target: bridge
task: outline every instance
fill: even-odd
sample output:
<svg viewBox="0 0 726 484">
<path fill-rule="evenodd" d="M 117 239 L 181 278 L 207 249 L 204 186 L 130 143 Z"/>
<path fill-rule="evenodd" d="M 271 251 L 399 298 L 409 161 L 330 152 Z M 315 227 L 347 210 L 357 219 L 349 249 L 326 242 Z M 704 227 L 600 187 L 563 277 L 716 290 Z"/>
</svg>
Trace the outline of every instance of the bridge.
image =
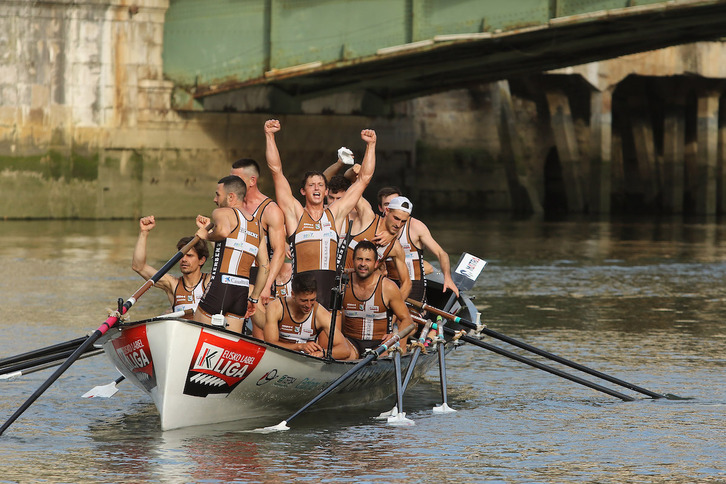
<svg viewBox="0 0 726 484">
<path fill-rule="evenodd" d="M 290 113 L 299 113 L 304 102 L 331 96 L 356 97 L 354 112 L 369 115 L 383 114 L 392 103 L 433 93 L 680 44 L 719 38 L 726 32 L 726 2 L 710 0 L 651 1 L 647 0 L 404 0 L 333 1 L 327 0 L 243 0 L 171 0 L 165 19 L 163 66 L 165 77 L 174 83 L 173 107 L 178 110 L 194 110 Z"/>
</svg>

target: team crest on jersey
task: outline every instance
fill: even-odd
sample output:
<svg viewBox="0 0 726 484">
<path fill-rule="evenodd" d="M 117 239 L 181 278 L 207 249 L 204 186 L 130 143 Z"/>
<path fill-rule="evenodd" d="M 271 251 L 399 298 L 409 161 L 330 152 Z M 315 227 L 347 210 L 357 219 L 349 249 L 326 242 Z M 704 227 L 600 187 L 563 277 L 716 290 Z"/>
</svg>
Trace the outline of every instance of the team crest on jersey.
<svg viewBox="0 0 726 484">
<path fill-rule="evenodd" d="M 316 231 L 317 230 L 321 230 L 321 224 L 319 223 L 315 223 L 314 227 Z"/>
<path fill-rule="evenodd" d="M 228 394 L 255 369 L 265 352 L 265 348 L 241 339 L 233 340 L 220 337 L 202 330 L 187 373 L 184 394 L 201 397 L 206 397 L 211 394 Z"/>
<path fill-rule="evenodd" d="M 135 374 L 137 379 L 148 392 L 157 386 L 156 377 L 145 325 L 141 325 L 125 329 L 120 336 L 112 341 L 117 356 L 120 360 L 123 366 Z"/>
</svg>

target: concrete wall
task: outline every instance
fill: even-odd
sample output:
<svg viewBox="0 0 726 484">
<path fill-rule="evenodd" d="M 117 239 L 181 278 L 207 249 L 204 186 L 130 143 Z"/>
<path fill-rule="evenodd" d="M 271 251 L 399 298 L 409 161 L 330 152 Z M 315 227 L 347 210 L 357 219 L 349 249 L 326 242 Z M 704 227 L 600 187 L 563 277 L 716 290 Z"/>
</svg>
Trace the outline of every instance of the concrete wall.
<svg viewBox="0 0 726 484">
<path fill-rule="evenodd" d="M 170 217 L 190 216 L 213 209 L 211 202 L 216 180 L 228 172 L 230 163 L 240 157 L 253 157 L 264 164 L 263 123 L 270 115 L 227 113 L 181 113 L 170 110 L 171 83 L 163 80 L 161 58 L 164 16 L 168 0 L 93 0 L 82 3 L 66 0 L 41 2 L 13 0 L 0 3 L 0 218 L 128 218 L 150 213 Z M 281 118 L 283 129 L 278 139 L 286 171 L 293 184 L 308 168 L 323 169 L 335 160 L 337 148 L 346 144 L 361 158 L 364 148 L 359 132 L 369 126 L 379 131 L 379 172 L 406 186 L 413 180 L 402 181 L 402 174 L 413 162 L 414 140 L 410 122 L 405 119 L 375 119 L 358 116 L 288 116 Z M 271 186 L 263 181 L 263 188 L 271 193 Z"/>
<path fill-rule="evenodd" d="M 414 197 L 419 213 L 427 211 L 608 211 L 612 200 L 616 209 L 632 211 L 632 203 L 646 210 L 713 212 L 726 210 L 726 182 L 724 112 L 719 103 L 723 87 L 725 43 L 713 42 L 680 46 L 422 98 L 395 106 L 392 117 L 378 118 L 350 115 L 299 115 L 282 117 L 283 130 L 278 139 L 287 173 L 293 184 L 306 169 L 322 169 L 334 160 L 337 148 L 343 144 L 362 156 L 361 128 L 373 127 L 379 134 L 377 174 L 368 195 L 384 184 L 398 184 Z M 162 77 L 163 22 L 169 0 L 90 0 L 80 3 L 70 0 L 6 0 L 0 4 L 0 218 L 80 217 L 85 218 L 129 218 L 151 213 L 160 216 L 186 217 L 209 210 L 215 181 L 239 156 L 264 160 L 263 121 L 273 115 L 218 112 L 181 113 L 170 109 L 172 85 Z M 263 190 L 272 191 L 263 174 Z"/>
</svg>

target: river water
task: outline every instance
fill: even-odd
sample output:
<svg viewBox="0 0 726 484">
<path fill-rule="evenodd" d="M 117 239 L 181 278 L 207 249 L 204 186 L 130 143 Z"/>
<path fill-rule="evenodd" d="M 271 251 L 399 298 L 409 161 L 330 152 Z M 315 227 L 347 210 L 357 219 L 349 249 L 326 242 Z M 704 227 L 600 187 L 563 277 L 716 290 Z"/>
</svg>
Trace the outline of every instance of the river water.
<svg viewBox="0 0 726 484">
<path fill-rule="evenodd" d="M 132 385 L 121 382 L 119 392 L 111 399 L 83 399 L 79 396 L 94 386 L 111 382 L 118 375 L 102 356 L 78 361 L 0 437 L 0 482 L 557 482 L 726 482 L 726 329 L 722 281 L 726 280 L 726 227 L 714 222 L 690 222 L 679 219 L 599 221 L 575 220 L 552 222 L 492 218 L 480 220 L 429 220 L 431 231 L 455 262 L 464 250 L 490 261 L 471 292 L 488 327 L 653 391 L 680 395 L 684 400 L 654 400 L 598 379 L 598 383 L 639 398 L 628 403 L 470 345 L 459 348 L 447 356 L 449 403 L 458 412 L 435 417 L 430 408 L 440 402 L 437 371 L 407 394 L 403 404 L 416 426 L 395 429 L 371 418 L 392 405 L 392 401 L 353 410 L 313 411 L 295 420 L 290 431 L 271 434 L 245 433 L 235 424 L 162 432 L 153 403 Z M 129 266 L 137 229 L 136 221 L 0 221 L 0 358 L 82 336 L 100 326 L 118 297 L 127 298 L 143 283 Z M 0 421 L 4 422 L 51 373 L 47 370 L 0 382 Z M 150 262 L 159 268 L 173 253 L 175 240 L 196 230 L 193 221 L 161 221 L 149 241 Z M 166 310 L 164 293 L 152 288 L 130 313 L 140 319 Z"/>
</svg>

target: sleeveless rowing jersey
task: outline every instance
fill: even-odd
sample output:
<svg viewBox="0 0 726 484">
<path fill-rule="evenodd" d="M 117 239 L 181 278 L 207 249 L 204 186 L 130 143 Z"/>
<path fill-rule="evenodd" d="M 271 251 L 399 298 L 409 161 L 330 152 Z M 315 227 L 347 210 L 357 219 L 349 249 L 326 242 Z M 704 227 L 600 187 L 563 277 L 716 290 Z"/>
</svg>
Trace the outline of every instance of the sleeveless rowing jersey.
<svg viewBox="0 0 726 484">
<path fill-rule="evenodd" d="M 317 336 L 318 332 L 315 326 L 315 315 L 319 305 L 315 303 L 312 310 L 304 320 L 300 322 L 295 321 L 292 317 L 287 302 L 287 298 L 281 298 L 283 313 L 282 318 L 278 323 L 279 335 L 280 339 L 286 342 L 297 343 L 303 343 L 315 340 Z"/>
<path fill-rule="evenodd" d="M 172 311 L 175 312 L 189 309 L 196 310 L 198 303 L 202 296 L 208 284 L 209 278 L 207 273 L 203 273 L 197 284 L 193 287 L 191 291 L 187 289 L 183 282 L 182 278 L 179 279 L 174 291 L 174 303 L 172 306 Z M 193 315 L 185 316 L 186 319 L 192 319 Z"/>
<path fill-rule="evenodd" d="M 362 301 L 355 296 L 352 282 L 347 287 L 342 301 L 343 315 L 342 333 L 347 337 L 365 341 L 380 340 L 388 333 L 390 324 L 388 308 L 384 303 L 382 292 L 383 286 L 382 282 L 384 278 L 381 274 L 378 279 L 375 289 L 369 299 Z"/>
<path fill-rule="evenodd" d="M 412 289 L 409 298 L 421 301 L 423 301 L 425 296 L 425 281 L 423 263 L 423 249 L 416 247 L 410 240 L 410 224 L 411 218 L 405 223 L 398 240 L 403 249 L 406 265 L 408 269 L 409 277 L 412 281 Z M 387 276 L 399 284 L 401 278 L 397 271 L 396 266 L 392 258 L 386 259 Z"/>
<path fill-rule="evenodd" d="M 269 241 L 269 237 L 266 230 L 263 229 L 262 219 L 265 209 L 273 202 L 271 198 L 268 197 L 260 203 L 253 214 L 253 218 L 258 224 L 260 228 L 261 233 L 264 233 L 265 238 L 268 252 L 268 260 L 272 259 L 273 250 L 270 245 Z"/>
<path fill-rule="evenodd" d="M 314 270 L 336 270 L 336 258 L 338 243 L 338 234 L 336 230 L 334 217 L 327 207 L 319 220 L 314 220 L 307 211 L 303 212 L 294 234 L 289 238 L 293 259 L 293 273 L 299 273 Z"/>
<path fill-rule="evenodd" d="M 261 231 L 259 224 L 256 219 L 247 220 L 239 209 L 234 208 L 237 219 L 237 227 L 223 240 L 215 243 L 213 274 L 217 273 L 228 275 L 234 278 L 246 279 L 247 283 L 236 284 L 229 279 L 223 282 L 235 285 L 249 285 L 250 269 L 258 253 Z"/>
<path fill-rule="evenodd" d="M 287 282 L 281 284 L 276 282 L 275 281 L 274 294 L 275 298 L 283 299 L 291 295 L 292 289 L 291 290 L 292 274 Z"/>
<path fill-rule="evenodd" d="M 259 225 L 254 218 L 247 220 L 239 209 L 233 208 L 237 221 L 235 228 L 224 240 L 215 242 L 214 257 L 210 283 L 197 307 L 209 315 L 220 313 L 230 314 L 240 317 L 245 314 L 249 288 L 251 266 L 257 255 L 261 232 Z"/>
<path fill-rule="evenodd" d="M 373 241 L 378 230 L 382 219 L 380 215 L 375 215 L 374 219 L 369 226 L 357 235 L 353 236 L 347 248 L 346 257 L 346 261 L 345 268 L 354 268 L 353 259 L 353 252 L 358 243 L 364 240 Z M 378 258 L 379 262 L 387 259 L 394 245 L 396 239 L 386 246 L 380 246 L 376 245 Z"/>
</svg>

